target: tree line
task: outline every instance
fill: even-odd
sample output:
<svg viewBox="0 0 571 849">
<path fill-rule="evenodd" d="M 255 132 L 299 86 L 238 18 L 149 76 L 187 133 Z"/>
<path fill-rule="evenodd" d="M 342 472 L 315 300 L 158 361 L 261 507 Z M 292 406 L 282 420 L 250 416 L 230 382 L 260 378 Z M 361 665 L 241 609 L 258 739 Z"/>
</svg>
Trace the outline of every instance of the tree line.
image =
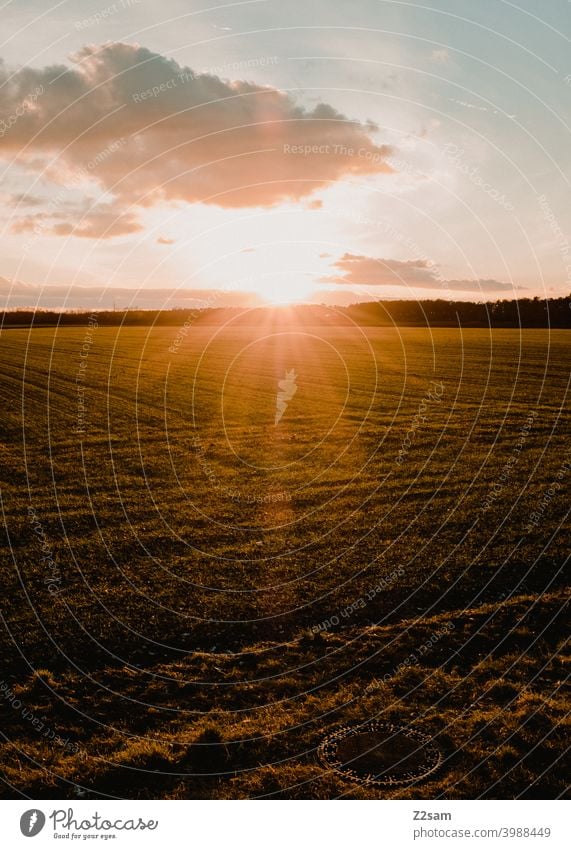
<svg viewBox="0 0 571 849">
<path fill-rule="evenodd" d="M 99 326 L 179 326 L 185 323 L 190 327 L 197 325 L 254 325 L 261 323 L 274 327 L 295 323 L 308 326 L 318 324 L 334 325 L 383 326 L 392 325 L 422 327 L 531 328 L 571 328 L 571 294 L 567 297 L 541 299 L 537 297 L 479 303 L 439 299 L 433 300 L 396 300 L 359 303 L 345 307 L 335 307 L 324 305 L 301 305 L 286 307 L 262 307 L 246 309 L 240 307 L 195 309 L 143 310 L 59 311 L 25 308 L 0 312 L 0 327 L 84 326 L 94 314 Z"/>
</svg>

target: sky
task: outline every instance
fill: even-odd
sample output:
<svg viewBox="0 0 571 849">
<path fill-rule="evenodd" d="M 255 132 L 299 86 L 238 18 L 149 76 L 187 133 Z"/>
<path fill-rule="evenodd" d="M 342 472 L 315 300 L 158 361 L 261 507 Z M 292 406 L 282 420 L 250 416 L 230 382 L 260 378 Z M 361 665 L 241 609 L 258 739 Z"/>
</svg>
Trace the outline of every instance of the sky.
<svg viewBox="0 0 571 849">
<path fill-rule="evenodd" d="M 390 298 L 442 298 L 457 300 L 567 296 L 571 291 L 570 206 L 571 4 L 565 0 L 507 2 L 503 0 L 402 2 L 398 0 L 195 2 L 180 0 L 103 0 L 11 0 L 1 5 L 0 56 L 0 302 L 2 306 L 99 307 L 155 307 L 303 302 L 338 304 Z"/>
</svg>

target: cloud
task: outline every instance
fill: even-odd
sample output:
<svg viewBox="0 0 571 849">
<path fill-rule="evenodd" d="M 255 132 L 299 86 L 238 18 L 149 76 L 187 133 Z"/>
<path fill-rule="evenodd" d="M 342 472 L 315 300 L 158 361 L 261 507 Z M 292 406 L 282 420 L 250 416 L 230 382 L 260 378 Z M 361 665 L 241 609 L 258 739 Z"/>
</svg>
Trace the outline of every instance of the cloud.
<svg viewBox="0 0 571 849">
<path fill-rule="evenodd" d="M 257 293 L 208 289 L 139 288 L 69 285 L 39 285 L 7 280 L 0 276 L 0 308 L 7 309 L 30 307 L 52 309 L 123 309 L 127 308 L 152 309 L 195 308 L 237 306 L 250 307 L 260 305 L 261 301 Z"/>
<path fill-rule="evenodd" d="M 500 110 L 489 108 L 485 106 L 454 98 L 448 97 L 447 99 L 451 102 L 467 108 L 483 112 L 488 112 L 496 115 L 500 114 L 509 119 L 514 119 L 518 116 L 514 114 L 507 113 Z"/>
<path fill-rule="evenodd" d="M 176 240 L 165 237 L 163 237 L 162 236 L 157 238 L 156 243 L 162 245 L 171 245 L 175 243 L 175 241 Z"/>
<path fill-rule="evenodd" d="M 45 199 L 25 193 L 0 193 L 0 200 L 5 206 L 10 207 L 24 206 L 25 207 L 37 207 L 45 204 Z"/>
<path fill-rule="evenodd" d="M 45 213 L 23 216 L 12 221 L 10 227 L 10 232 L 17 235 L 22 234 L 69 236 L 102 240 L 132 234 L 140 231 L 144 228 L 133 213 L 124 212 L 114 204 L 101 204 L 85 213 L 69 211 L 65 212 Z"/>
<path fill-rule="evenodd" d="M 311 109 L 298 105 L 286 92 L 242 80 L 224 81 L 212 74 L 195 74 L 191 69 L 139 45 L 111 42 L 100 47 L 86 46 L 72 57 L 73 66 L 56 65 L 42 69 L 24 68 L 11 77 L 8 70 L 0 64 L 4 114 L 20 115 L 0 136 L 0 157 L 18 157 L 18 163 L 37 171 L 49 164 L 49 176 L 64 184 L 77 172 L 98 183 L 124 205 L 150 206 L 162 202 L 201 202 L 226 207 L 272 206 L 284 201 L 296 201 L 343 177 L 372 175 L 392 171 L 386 160 L 391 148 L 374 143 L 375 124 L 352 121 L 324 102 Z M 304 150 L 300 155 L 287 152 L 293 148 Z M 42 91 L 31 101 L 30 92 Z"/>
<path fill-rule="evenodd" d="M 403 261 L 387 259 L 381 259 L 350 253 L 346 253 L 333 264 L 342 273 L 329 277 L 323 278 L 323 282 L 329 282 L 367 286 L 384 286 L 407 285 L 425 286 L 431 288 L 438 285 L 428 261 L 423 259 Z"/>
<path fill-rule="evenodd" d="M 446 64 L 449 59 L 449 53 L 447 49 L 434 49 L 431 54 L 431 60 L 438 64 Z"/>
<path fill-rule="evenodd" d="M 518 287 L 492 279 L 480 279 L 446 280 L 439 274 L 435 265 L 426 259 L 416 259 L 404 261 L 369 257 L 364 255 L 346 253 L 333 264 L 342 273 L 321 278 L 321 282 L 365 287 L 374 286 L 378 287 L 399 286 L 411 288 L 433 289 L 446 291 L 471 292 L 489 292 L 511 290 Z"/>
</svg>

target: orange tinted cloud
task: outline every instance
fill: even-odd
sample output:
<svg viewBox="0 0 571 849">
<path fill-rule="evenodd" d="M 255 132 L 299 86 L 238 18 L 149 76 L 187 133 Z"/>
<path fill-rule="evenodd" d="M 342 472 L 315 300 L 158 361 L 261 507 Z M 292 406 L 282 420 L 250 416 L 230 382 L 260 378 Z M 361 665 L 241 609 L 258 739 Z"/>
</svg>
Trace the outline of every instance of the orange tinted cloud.
<svg viewBox="0 0 571 849">
<path fill-rule="evenodd" d="M 428 260 L 418 259 L 402 261 L 390 259 L 376 258 L 346 252 L 334 265 L 341 273 L 322 278 L 322 282 L 350 285 L 386 287 L 403 286 L 409 288 L 420 288 L 457 291 L 492 291 L 513 290 L 513 285 L 492 279 L 480 279 L 446 280 L 438 273 L 435 265 Z"/>
<path fill-rule="evenodd" d="M 110 43 L 98 48 L 88 45 L 72 58 L 73 66 L 53 66 L 40 70 L 25 67 L 10 80 L 7 70 L 0 65 L 5 114 L 19 114 L 18 118 L 0 137 L 0 156 L 15 157 L 36 170 L 51 161 L 50 174 L 63 182 L 71 172 L 84 172 L 124 203 L 147 206 L 166 201 L 202 202 L 225 207 L 270 206 L 284 201 L 301 199 L 332 182 L 351 175 L 362 176 L 392 171 L 386 161 L 391 149 L 373 142 L 376 126 L 351 120 L 323 102 L 310 110 L 296 104 L 285 92 L 244 81 L 229 82 L 208 74 L 194 74 L 192 70 L 136 44 Z M 42 91 L 32 102 L 29 92 Z"/>
<path fill-rule="evenodd" d="M 82 216 L 77 214 L 73 217 L 71 213 L 40 214 L 24 216 L 13 221 L 9 231 L 14 234 L 23 234 L 67 236 L 71 235 L 83 238 L 104 239 L 133 234 L 143 229 L 142 225 L 132 213 L 126 213 L 111 204 L 104 204 Z"/>
</svg>

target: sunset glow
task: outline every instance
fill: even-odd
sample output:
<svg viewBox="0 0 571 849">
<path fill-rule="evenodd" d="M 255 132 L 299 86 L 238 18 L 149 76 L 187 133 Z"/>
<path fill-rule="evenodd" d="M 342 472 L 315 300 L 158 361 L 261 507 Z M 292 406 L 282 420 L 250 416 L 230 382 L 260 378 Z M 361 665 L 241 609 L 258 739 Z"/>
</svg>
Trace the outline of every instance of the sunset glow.
<svg viewBox="0 0 571 849">
<path fill-rule="evenodd" d="M 490 41 L 484 28 L 460 26 L 474 10 L 463 0 L 453 14 L 408 13 L 402 4 L 383 4 L 383 29 L 378 29 L 378 4 L 361 3 L 356 26 L 337 27 L 343 9 L 324 1 L 311 8 L 298 5 L 293 26 L 280 27 L 276 5 L 265 3 L 262 23 L 258 3 L 198 12 L 186 10 L 153 25 L 146 2 L 124 3 L 100 14 L 85 0 L 61 14 L 68 16 L 66 41 L 60 44 L 55 18 L 45 16 L 46 38 L 39 46 L 34 20 L 41 7 L 33 0 L 18 5 L 31 40 L 6 41 L 0 67 L 0 161 L 3 165 L 0 290 L 7 305 L 95 306 L 112 303 L 111 289 L 123 290 L 119 302 L 164 306 L 150 290 L 168 290 L 164 305 L 214 297 L 217 304 L 310 301 L 336 303 L 387 298 L 437 298 L 473 300 L 562 295 L 570 289 L 569 208 L 564 180 L 540 176 L 567 170 L 570 148 L 560 142 L 558 114 L 569 98 L 569 84 L 546 77 L 541 52 L 564 67 L 564 41 L 547 25 L 537 28 L 532 16 L 518 14 L 522 48 L 506 35 L 514 11 L 498 3 L 497 30 Z"/>
</svg>

